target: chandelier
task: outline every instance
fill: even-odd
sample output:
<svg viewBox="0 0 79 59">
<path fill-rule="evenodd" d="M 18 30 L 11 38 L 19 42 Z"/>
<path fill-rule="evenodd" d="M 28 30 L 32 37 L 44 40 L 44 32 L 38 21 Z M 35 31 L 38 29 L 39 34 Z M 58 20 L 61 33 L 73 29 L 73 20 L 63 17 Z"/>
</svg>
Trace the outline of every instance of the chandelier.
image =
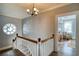
<svg viewBox="0 0 79 59">
<path fill-rule="evenodd" d="M 38 15 L 39 11 L 36 7 L 35 9 L 35 4 L 33 3 L 32 9 L 33 10 L 29 9 L 26 10 L 28 15 L 33 16 L 34 16 Z"/>
</svg>

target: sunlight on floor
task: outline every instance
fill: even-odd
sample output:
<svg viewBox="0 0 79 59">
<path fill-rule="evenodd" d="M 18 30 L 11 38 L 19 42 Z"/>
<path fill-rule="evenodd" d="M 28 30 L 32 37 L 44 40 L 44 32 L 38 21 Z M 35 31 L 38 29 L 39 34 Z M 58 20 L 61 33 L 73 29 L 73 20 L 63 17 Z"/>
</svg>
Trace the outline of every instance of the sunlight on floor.
<svg viewBox="0 0 79 59">
<path fill-rule="evenodd" d="M 66 41 L 60 42 L 58 44 L 58 52 L 60 53 L 57 53 L 61 56 L 72 56 L 73 55 L 74 57 L 75 53 L 75 47 L 73 46 L 75 46 L 74 42 L 69 40 L 70 41 Z"/>
</svg>

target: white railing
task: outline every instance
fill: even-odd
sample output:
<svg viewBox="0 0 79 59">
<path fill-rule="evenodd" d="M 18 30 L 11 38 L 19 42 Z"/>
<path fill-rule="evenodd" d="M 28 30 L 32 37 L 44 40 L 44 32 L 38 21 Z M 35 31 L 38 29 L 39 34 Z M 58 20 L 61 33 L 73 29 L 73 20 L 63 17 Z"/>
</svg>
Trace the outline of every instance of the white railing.
<svg viewBox="0 0 79 59">
<path fill-rule="evenodd" d="M 13 39 L 14 48 L 17 49 L 18 49 L 26 55 L 30 56 L 34 55 L 35 56 L 42 56 L 46 55 L 47 52 L 48 54 L 47 55 L 52 52 L 52 51 L 55 52 L 55 38 L 54 40 L 55 37 L 53 33 L 52 37 L 42 40 L 41 41 L 41 37 L 40 39 L 39 37 L 37 41 L 33 39 L 26 38 L 18 35 L 17 33 L 15 39 Z M 49 53 L 48 52 L 49 50 Z"/>
</svg>

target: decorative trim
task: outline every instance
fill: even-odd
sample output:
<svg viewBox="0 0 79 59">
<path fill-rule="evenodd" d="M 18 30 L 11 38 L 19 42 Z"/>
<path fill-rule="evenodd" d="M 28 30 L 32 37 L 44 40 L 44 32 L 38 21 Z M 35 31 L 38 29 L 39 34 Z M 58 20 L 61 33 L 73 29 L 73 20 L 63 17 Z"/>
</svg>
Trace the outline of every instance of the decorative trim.
<svg viewBox="0 0 79 59">
<path fill-rule="evenodd" d="M 10 49 L 12 49 L 12 46 L 11 45 L 6 47 L 0 48 L 0 52 Z"/>
<path fill-rule="evenodd" d="M 47 9 L 40 12 L 40 14 L 46 12 L 50 11 L 57 8 L 65 6 L 70 4 L 72 3 L 68 3 L 66 4 L 60 5 L 53 7 Z M 29 16 L 21 18 L 15 17 L 13 17 L 11 18 L 22 19 L 29 17 Z M 10 17 L 12 17 L 4 14 L 0 14 L 1 15 Z"/>
<path fill-rule="evenodd" d="M 22 20 L 23 18 L 12 17 L 7 15 L 1 14 L 0 15 L 1 16 L 3 16 L 11 18 L 18 19 Z"/>
<path fill-rule="evenodd" d="M 47 9 L 42 11 L 43 12 L 39 12 L 42 13 L 47 12 L 52 10 L 58 8 L 71 4 L 70 2 L 69 4 L 65 4 L 53 7 Z"/>
</svg>

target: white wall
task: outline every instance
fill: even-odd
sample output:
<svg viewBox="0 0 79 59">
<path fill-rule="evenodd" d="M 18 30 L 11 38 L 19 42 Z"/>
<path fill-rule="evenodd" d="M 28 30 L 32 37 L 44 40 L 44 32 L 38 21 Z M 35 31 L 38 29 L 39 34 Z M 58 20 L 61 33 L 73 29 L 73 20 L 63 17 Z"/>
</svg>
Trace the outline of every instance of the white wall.
<svg viewBox="0 0 79 59">
<path fill-rule="evenodd" d="M 76 55 L 79 56 L 79 11 L 75 14 L 77 14 L 76 26 Z"/>
</svg>

